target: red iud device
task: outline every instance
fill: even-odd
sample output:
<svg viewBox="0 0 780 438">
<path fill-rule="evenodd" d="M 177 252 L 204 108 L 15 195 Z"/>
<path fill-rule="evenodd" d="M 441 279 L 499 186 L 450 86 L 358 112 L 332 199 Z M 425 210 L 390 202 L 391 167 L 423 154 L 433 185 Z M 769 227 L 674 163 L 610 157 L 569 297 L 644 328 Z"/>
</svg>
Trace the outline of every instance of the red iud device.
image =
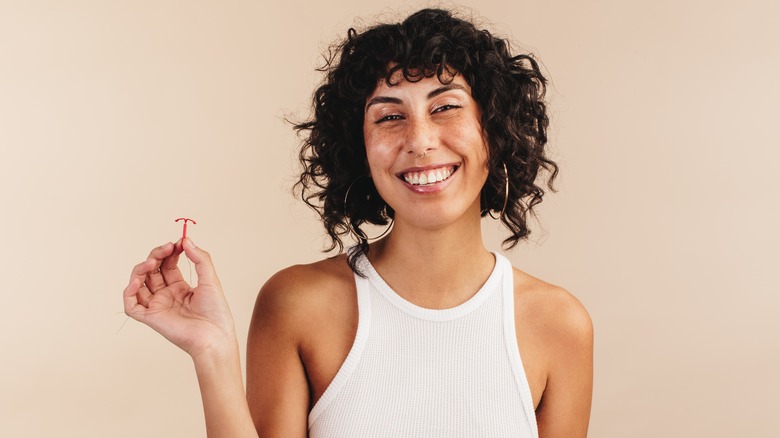
<svg viewBox="0 0 780 438">
<path fill-rule="evenodd" d="M 186 238 L 187 236 L 187 223 L 189 222 L 193 222 L 191 223 L 196 224 L 198 223 L 194 220 L 189 218 L 185 218 L 183 217 L 175 220 L 175 222 L 184 221 L 183 228 L 183 232 L 182 239 Z"/>
</svg>

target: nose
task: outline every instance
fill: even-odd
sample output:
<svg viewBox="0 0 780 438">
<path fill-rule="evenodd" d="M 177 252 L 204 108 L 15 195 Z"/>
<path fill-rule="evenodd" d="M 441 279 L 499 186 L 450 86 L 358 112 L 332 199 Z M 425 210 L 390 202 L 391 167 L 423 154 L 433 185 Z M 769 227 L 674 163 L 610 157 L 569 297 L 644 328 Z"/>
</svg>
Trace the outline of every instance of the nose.
<svg viewBox="0 0 780 438">
<path fill-rule="evenodd" d="M 438 148 L 436 129 L 425 120 L 413 120 L 408 125 L 406 139 L 406 149 L 408 154 L 413 154 L 420 159 Z"/>
</svg>

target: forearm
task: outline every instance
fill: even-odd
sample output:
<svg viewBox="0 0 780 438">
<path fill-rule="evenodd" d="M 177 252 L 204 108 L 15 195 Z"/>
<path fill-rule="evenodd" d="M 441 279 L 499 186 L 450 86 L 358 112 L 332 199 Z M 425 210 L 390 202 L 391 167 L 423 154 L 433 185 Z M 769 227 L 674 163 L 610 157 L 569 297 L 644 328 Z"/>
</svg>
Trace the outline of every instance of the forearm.
<svg viewBox="0 0 780 438">
<path fill-rule="evenodd" d="M 216 351 L 203 354 L 193 358 L 202 398 L 208 438 L 232 437 L 259 437 L 253 423 L 246 398 L 241 369 L 241 363 L 237 343 L 233 342 L 225 351 Z"/>
</svg>

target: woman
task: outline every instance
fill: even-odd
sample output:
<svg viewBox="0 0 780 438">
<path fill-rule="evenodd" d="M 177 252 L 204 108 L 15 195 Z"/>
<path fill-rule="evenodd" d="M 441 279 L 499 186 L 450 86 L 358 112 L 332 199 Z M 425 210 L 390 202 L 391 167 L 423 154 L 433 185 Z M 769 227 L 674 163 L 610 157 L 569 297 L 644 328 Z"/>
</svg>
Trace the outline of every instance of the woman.
<svg viewBox="0 0 780 438">
<path fill-rule="evenodd" d="M 127 314 L 155 329 L 192 356 L 201 388 L 209 436 L 317 437 L 444 436 L 582 437 L 587 435 L 592 385 L 592 326 L 586 310 L 570 293 L 513 268 L 503 256 L 488 252 L 482 243 L 480 222 L 486 214 L 499 218 L 511 233 L 504 243 L 510 248 L 529 234 L 526 219 L 545 192 L 535 184 L 541 172 L 557 173 L 557 166 L 545 156 L 547 118 L 543 101 L 545 81 L 532 57 L 510 55 L 507 43 L 444 11 L 424 9 L 399 24 L 381 24 L 361 33 L 351 30 L 326 67 L 326 82 L 315 92 L 313 119 L 296 126 L 306 139 L 301 155 L 304 170 L 298 183 L 304 200 L 319 212 L 334 247 L 343 248 L 341 236 L 352 233 L 360 243 L 346 253 L 309 265 L 293 266 L 274 275 L 259 292 L 248 339 L 246 395 L 244 391 L 234 326 L 209 255 L 188 239 L 154 249 L 146 261 L 136 266 L 124 295 Z M 195 263 L 199 281 L 194 289 L 185 283 L 176 263 L 182 251 Z M 370 244 L 361 226 L 368 223 L 392 227 L 385 237 Z"/>
</svg>

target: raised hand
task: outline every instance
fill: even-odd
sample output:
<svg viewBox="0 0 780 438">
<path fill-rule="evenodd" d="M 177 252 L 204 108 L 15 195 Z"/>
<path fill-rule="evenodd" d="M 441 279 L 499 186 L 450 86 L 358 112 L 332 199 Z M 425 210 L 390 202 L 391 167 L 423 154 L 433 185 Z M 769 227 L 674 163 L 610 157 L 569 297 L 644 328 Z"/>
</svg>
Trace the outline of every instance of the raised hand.
<svg viewBox="0 0 780 438">
<path fill-rule="evenodd" d="M 167 243 L 152 250 L 147 259 L 133 268 L 129 283 L 123 294 L 125 312 L 131 317 L 151 327 L 173 343 L 194 357 L 216 350 L 232 349 L 236 340 L 233 320 L 209 254 L 205 251 L 195 246 L 188 237 L 175 243 Z M 195 264 L 198 280 L 197 286 L 193 287 L 185 281 L 178 267 L 179 255 L 183 252 Z"/>
</svg>

